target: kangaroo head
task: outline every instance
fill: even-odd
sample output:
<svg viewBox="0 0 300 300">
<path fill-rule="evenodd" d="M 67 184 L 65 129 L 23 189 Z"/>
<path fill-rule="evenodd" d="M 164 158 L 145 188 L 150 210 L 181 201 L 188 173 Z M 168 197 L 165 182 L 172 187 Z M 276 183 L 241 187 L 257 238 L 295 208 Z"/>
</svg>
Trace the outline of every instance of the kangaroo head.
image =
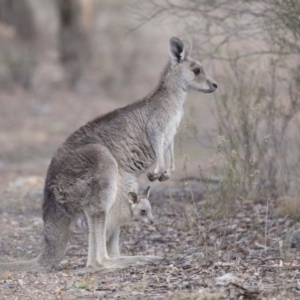
<svg viewBox="0 0 300 300">
<path fill-rule="evenodd" d="M 150 186 L 148 186 L 148 188 L 140 195 L 135 194 L 137 193 L 131 192 L 128 195 L 128 199 L 131 211 L 132 214 L 134 218 L 141 219 L 145 222 L 150 222 L 152 225 L 154 221 L 152 213 L 151 205 L 148 199 L 150 192 Z"/>
<path fill-rule="evenodd" d="M 169 50 L 171 58 L 171 71 L 170 73 L 176 83 L 181 85 L 181 88 L 185 91 L 192 90 L 196 90 L 201 92 L 208 93 L 214 92 L 217 88 L 217 83 L 207 74 L 205 72 L 200 62 L 190 57 L 191 46 L 187 44 L 186 45 L 179 39 L 175 37 L 170 38 Z"/>
</svg>

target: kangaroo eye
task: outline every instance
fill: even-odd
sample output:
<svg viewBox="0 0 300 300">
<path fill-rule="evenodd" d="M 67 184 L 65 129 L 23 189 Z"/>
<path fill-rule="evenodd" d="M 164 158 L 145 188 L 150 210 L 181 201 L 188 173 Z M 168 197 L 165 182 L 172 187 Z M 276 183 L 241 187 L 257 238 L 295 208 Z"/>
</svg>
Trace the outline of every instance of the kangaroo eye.
<svg viewBox="0 0 300 300">
<path fill-rule="evenodd" d="M 201 72 L 202 71 L 198 68 L 199 69 L 194 69 L 193 71 L 195 75 L 199 75 Z"/>
<path fill-rule="evenodd" d="M 146 210 L 142 209 L 141 212 L 142 215 L 145 215 L 146 214 Z"/>
</svg>

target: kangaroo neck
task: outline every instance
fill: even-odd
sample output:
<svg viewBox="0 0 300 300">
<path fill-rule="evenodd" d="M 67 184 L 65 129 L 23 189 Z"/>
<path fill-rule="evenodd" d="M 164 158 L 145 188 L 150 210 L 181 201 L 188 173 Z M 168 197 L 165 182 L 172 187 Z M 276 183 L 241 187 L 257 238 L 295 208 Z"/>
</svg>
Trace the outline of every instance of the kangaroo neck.
<svg viewBox="0 0 300 300">
<path fill-rule="evenodd" d="M 167 105 L 171 105 L 183 110 L 183 105 L 188 93 L 187 88 L 182 80 L 179 75 L 174 72 L 171 62 L 168 62 L 164 69 L 162 73 L 161 78 L 157 87 L 153 92 L 152 97 L 157 99 L 161 101 Z"/>
<path fill-rule="evenodd" d="M 161 105 L 179 109 L 180 110 L 182 110 L 185 101 L 187 96 L 187 91 L 183 89 L 174 83 L 169 81 L 166 81 L 162 80 L 159 85 L 156 89 L 151 96 L 155 102 L 157 102 L 161 103 Z"/>
</svg>

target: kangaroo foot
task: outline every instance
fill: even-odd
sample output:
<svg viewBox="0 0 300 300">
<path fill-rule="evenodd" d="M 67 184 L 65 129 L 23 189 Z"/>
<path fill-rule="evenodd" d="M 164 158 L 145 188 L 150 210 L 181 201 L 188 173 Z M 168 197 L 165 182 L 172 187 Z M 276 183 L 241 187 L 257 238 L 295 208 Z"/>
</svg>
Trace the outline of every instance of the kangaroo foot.
<svg viewBox="0 0 300 300">
<path fill-rule="evenodd" d="M 102 266 L 109 269 L 114 268 L 123 268 L 131 266 L 138 265 L 154 264 L 158 262 L 163 259 L 162 257 L 154 256 L 122 256 L 118 258 L 111 258 L 107 260 L 106 260 L 100 265 Z"/>
<path fill-rule="evenodd" d="M 157 263 L 163 259 L 163 257 L 156 256 L 152 255 L 147 255 L 149 256 L 122 256 L 121 258 L 125 259 L 126 261 L 128 258 L 129 262 L 132 258 L 136 265 L 154 264 Z"/>
<path fill-rule="evenodd" d="M 155 256 L 150 256 L 152 255 L 148 256 L 122 256 L 118 258 L 108 258 L 103 261 L 102 262 L 95 265 L 95 264 L 81 268 L 79 268 L 74 272 L 77 274 L 81 275 L 86 274 L 90 274 L 100 272 L 105 272 L 105 270 L 112 269 L 120 269 L 132 266 L 138 266 L 157 263 L 163 259 L 163 257 Z"/>
<path fill-rule="evenodd" d="M 84 268 L 80 268 L 76 269 L 74 273 L 80 275 L 89 274 L 93 274 L 98 272 L 102 272 L 106 270 L 108 270 L 104 267 L 99 267 L 95 268 L 83 267 Z"/>
<path fill-rule="evenodd" d="M 95 269 L 99 268 L 99 265 L 96 260 L 91 260 L 93 261 L 88 261 L 86 265 L 86 268 L 89 269 Z"/>
</svg>

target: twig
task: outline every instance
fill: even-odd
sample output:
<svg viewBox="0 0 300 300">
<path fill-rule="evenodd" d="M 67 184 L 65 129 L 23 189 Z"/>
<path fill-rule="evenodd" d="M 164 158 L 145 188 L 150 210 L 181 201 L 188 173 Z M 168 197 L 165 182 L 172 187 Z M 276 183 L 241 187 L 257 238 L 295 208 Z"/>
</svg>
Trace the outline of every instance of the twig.
<svg viewBox="0 0 300 300">
<path fill-rule="evenodd" d="M 144 282 L 146 278 L 146 274 L 148 267 L 148 266 L 147 264 L 143 275 L 142 281 L 143 280 Z"/>
<path fill-rule="evenodd" d="M 287 266 L 271 265 L 262 265 L 258 267 L 260 267 L 273 269 L 277 269 L 290 270 L 300 269 L 300 265 L 294 266 Z"/>
<path fill-rule="evenodd" d="M 221 181 L 221 179 L 204 178 L 200 178 L 193 176 L 188 176 L 184 178 L 182 178 L 180 179 L 181 183 L 183 181 L 197 181 L 205 183 L 212 183 L 219 184 Z"/>
<path fill-rule="evenodd" d="M 266 211 L 265 224 L 265 251 L 266 253 L 267 245 L 267 224 L 268 218 L 269 202 L 269 198 L 267 198 L 267 207 Z"/>
</svg>

